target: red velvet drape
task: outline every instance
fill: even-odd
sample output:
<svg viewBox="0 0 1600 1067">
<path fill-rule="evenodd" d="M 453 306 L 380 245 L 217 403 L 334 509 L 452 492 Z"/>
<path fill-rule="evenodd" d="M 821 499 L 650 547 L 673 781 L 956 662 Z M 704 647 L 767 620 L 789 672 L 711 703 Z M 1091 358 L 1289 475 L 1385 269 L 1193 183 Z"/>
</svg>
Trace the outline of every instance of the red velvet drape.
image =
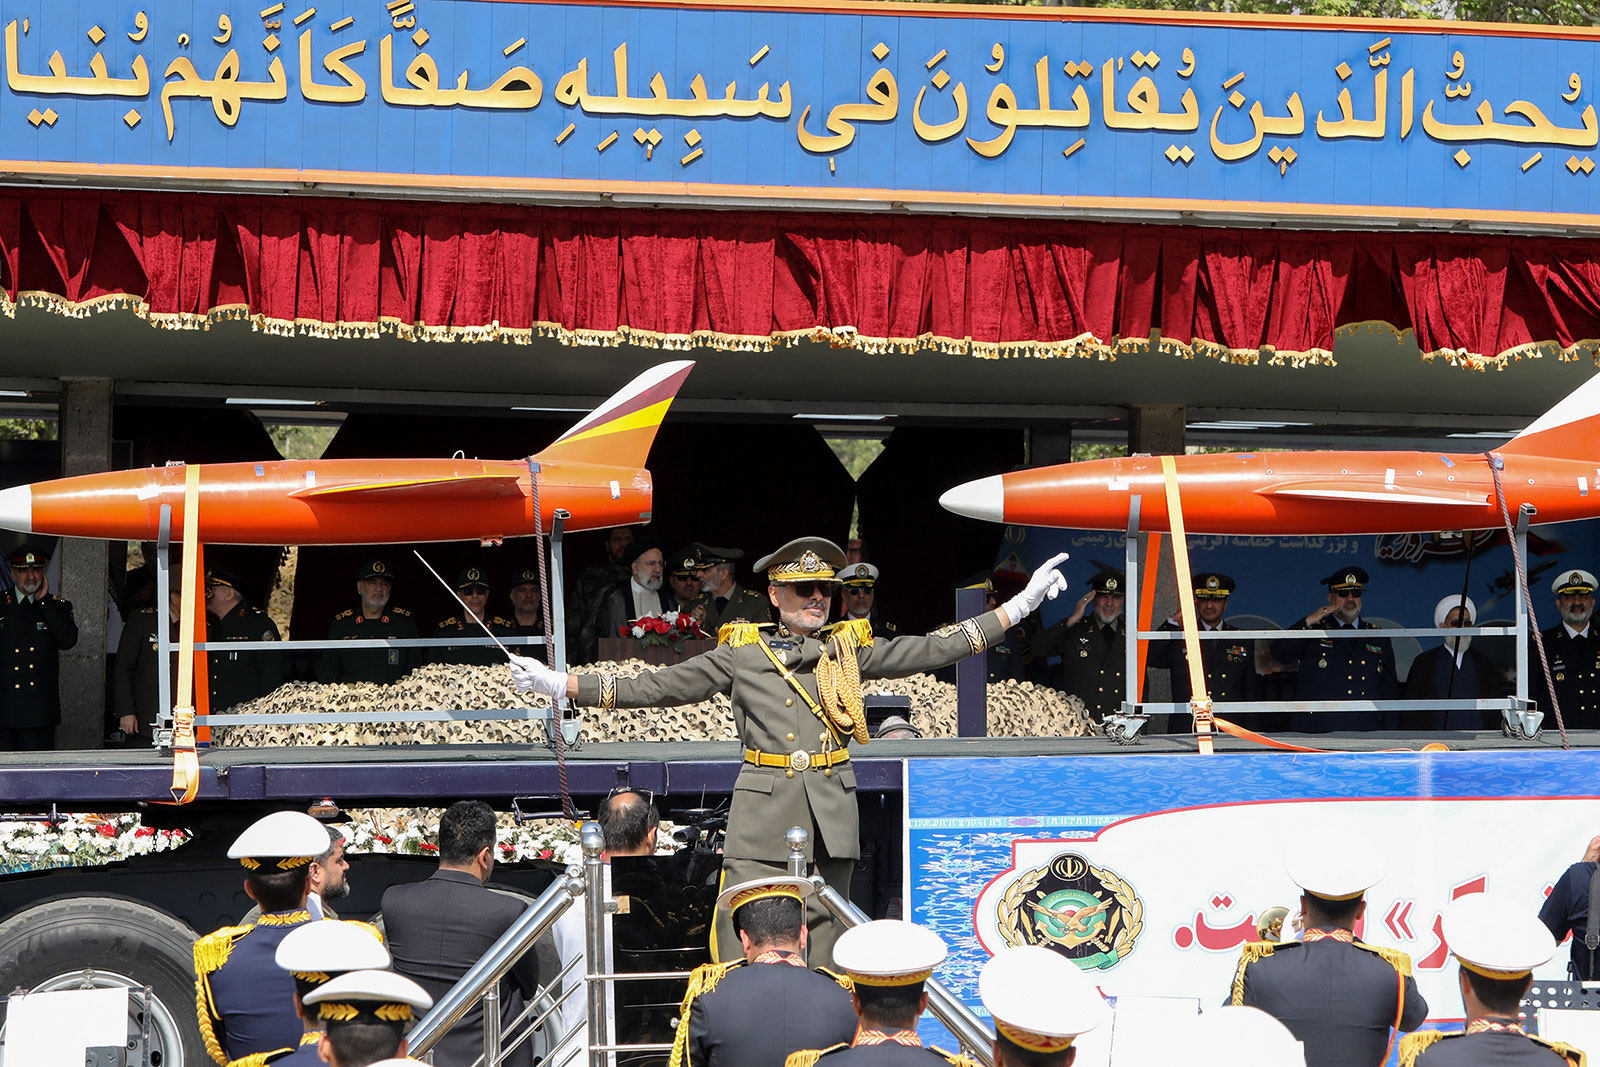
<svg viewBox="0 0 1600 1067">
<path fill-rule="evenodd" d="M 1164 350 L 1230 359 L 1326 360 L 1338 329 L 1371 322 L 1414 333 L 1421 351 L 1474 365 L 1535 347 L 1594 350 L 1600 334 L 1600 241 L 1484 235 L 1293 232 L 1013 219 L 547 208 L 135 192 L 0 189 L 0 311 L 22 302 L 71 313 L 125 306 L 164 326 L 202 326 L 215 318 L 246 317 L 270 332 L 366 337 L 386 330 L 414 339 L 527 340 L 544 333 L 574 342 L 763 348 L 811 336 L 869 350 L 934 347 L 981 356 L 1107 354 L 1157 335 Z"/>
</svg>

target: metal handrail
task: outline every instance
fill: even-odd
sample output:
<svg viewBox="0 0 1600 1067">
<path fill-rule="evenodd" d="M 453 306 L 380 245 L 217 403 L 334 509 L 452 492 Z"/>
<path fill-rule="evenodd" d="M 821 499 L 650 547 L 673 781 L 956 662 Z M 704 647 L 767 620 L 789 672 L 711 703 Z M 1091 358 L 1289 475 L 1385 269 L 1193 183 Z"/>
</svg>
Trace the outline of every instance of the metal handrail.
<svg viewBox="0 0 1600 1067">
<path fill-rule="evenodd" d="M 928 999 L 928 1010 L 945 1025 L 967 1053 L 985 1067 L 993 1067 L 994 1030 L 986 1025 L 937 979 L 929 978 L 923 983 Z M 870 918 L 817 874 L 809 878 L 819 901 L 839 923 L 848 928 L 868 922 Z M 806 860 L 805 855 L 810 833 L 796 826 L 787 832 L 786 841 L 790 849 L 788 861 L 790 873 L 797 877 L 805 877 Z"/>
</svg>

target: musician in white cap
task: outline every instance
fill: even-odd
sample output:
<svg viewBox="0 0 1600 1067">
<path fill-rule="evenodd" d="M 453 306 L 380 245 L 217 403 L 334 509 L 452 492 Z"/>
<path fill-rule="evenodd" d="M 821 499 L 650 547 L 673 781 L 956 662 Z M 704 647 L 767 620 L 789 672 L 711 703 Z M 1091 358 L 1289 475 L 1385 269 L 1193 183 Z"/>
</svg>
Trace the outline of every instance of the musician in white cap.
<svg viewBox="0 0 1600 1067">
<path fill-rule="evenodd" d="M 995 1022 L 996 1037 L 993 1050 L 993 1067 L 1070 1067 L 1076 1055 L 1074 1040 L 1110 1019 L 1110 1010 L 1090 979 L 1068 957 L 1038 944 L 1005 948 L 984 965 L 979 976 L 979 997 Z"/>
<path fill-rule="evenodd" d="M 304 1029 L 295 1010 L 293 977 L 274 962 L 278 946 L 293 928 L 313 920 L 305 909 L 310 861 L 327 849 L 329 837 L 322 823 L 302 812 L 280 810 L 257 820 L 236 839 L 226 853 L 245 867 L 244 891 L 261 906 L 262 913 L 254 924 L 223 927 L 197 940 L 193 951 L 196 980 L 198 1025 L 208 1051 L 219 1064 L 228 1064 L 248 1056 L 296 1047 Z"/>
<path fill-rule="evenodd" d="M 674 1067 L 781 1067 L 790 1053 L 848 1042 L 857 1024 L 847 979 L 823 968 L 807 969 L 804 952 L 807 944 L 804 901 L 815 891 L 809 879 L 764 877 L 725 888 L 718 903 L 729 911 L 745 955 L 735 962 L 702 964 L 691 975 L 670 1063 Z"/>
<path fill-rule="evenodd" d="M 1580 568 L 1561 571 L 1551 584 L 1561 622 L 1541 632 L 1542 640 L 1563 722 L 1568 729 L 1588 729 L 1600 727 L 1600 635 L 1592 624 L 1597 583 L 1594 574 Z M 1530 693 L 1539 709 L 1554 721 L 1551 690 L 1536 656 L 1530 655 Z"/>
<path fill-rule="evenodd" d="M 344 973 L 369 969 L 385 969 L 391 966 L 391 958 L 378 929 L 370 924 L 354 921 L 331 920 L 302 924 L 292 929 L 278 946 L 275 957 L 278 966 L 292 975 L 295 983 L 295 1009 L 303 1021 L 304 1031 L 297 1047 L 269 1057 L 267 1061 L 278 1067 L 313 1067 L 323 1063 L 318 1047 L 325 1032 L 315 1012 L 306 1012 L 304 1000 L 324 984 Z"/>
<path fill-rule="evenodd" d="M 1246 943 L 1232 984 L 1231 1005 L 1259 1007 L 1280 1020 L 1305 1046 L 1306 1067 L 1376 1067 L 1387 1059 L 1392 1030 L 1415 1030 L 1427 1017 L 1427 1005 L 1417 988 L 1409 956 L 1398 950 L 1364 944 L 1352 932 L 1365 910 L 1365 893 L 1386 873 L 1383 861 L 1361 841 L 1307 828 L 1291 850 L 1285 865 L 1289 877 L 1302 891 L 1300 905 L 1305 924 L 1300 941 Z"/>
<path fill-rule="evenodd" d="M 1401 1042 L 1399 1061 L 1401 1067 L 1474 1067 L 1491 1064 L 1525 1065 L 1531 1067 L 1584 1067 L 1584 1052 L 1525 1033 L 1519 1007 L 1531 984 L 1533 969 L 1554 957 L 1558 947 L 1552 935 L 1538 919 L 1528 914 L 1522 900 L 1489 893 L 1476 893 L 1457 899 L 1444 910 L 1441 919 L 1442 936 L 1459 964 L 1458 984 L 1465 1011 L 1465 1028 L 1459 1032 L 1426 1031 L 1408 1035 Z"/>
<path fill-rule="evenodd" d="M 353 971 L 329 980 L 303 999 L 308 1016 L 313 1016 L 326 1031 L 318 1044 L 322 1061 L 335 1067 L 374 1067 L 378 1064 L 414 1063 L 404 1058 L 409 1050 L 405 1035 L 415 1021 L 434 1004 L 432 998 L 419 984 L 392 971 L 370 969 Z"/>
<path fill-rule="evenodd" d="M 858 1021 L 852 1040 L 823 1049 L 796 1052 L 787 1058 L 786 1067 L 815 1067 L 820 1061 L 828 1067 L 944 1067 L 948 1064 L 970 1067 L 970 1059 L 923 1046 L 916 1024 L 928 1001 L 925 984 L 948 953 L 944 942 L 931 930 L 902 920 L 879 920 L 852 927 L 841 934 L 834 947 L 834 961 L 853 983 L 853 1003 Z"/>
</svg>

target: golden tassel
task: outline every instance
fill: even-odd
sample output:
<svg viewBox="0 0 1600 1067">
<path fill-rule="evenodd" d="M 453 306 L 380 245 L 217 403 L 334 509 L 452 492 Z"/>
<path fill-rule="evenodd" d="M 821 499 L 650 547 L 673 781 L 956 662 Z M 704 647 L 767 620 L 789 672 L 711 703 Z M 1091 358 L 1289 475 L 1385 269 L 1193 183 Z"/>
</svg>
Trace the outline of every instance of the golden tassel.
<svg viewBox="0 0 1600 1067">
<path fill-rule="evenodd" d="M 1404 1035 L 1401 1039 L 1399 1048 L 1398 1067 L 1413 1067 L 1421 1053 L 1446 1036 L 1442 1031 L 1419 1031 L 1414 1033 Z"/>
<path fill-rule="evenodd" d="M 751 623 L 729 623 L 723 625 L 718 632 L 718 644 L 726 644 L 736 648 L 745 646 L 755 643 L 760 637 L 760 625 Z"/>
<path fill-rule="evenodd" d="M 689 1035 L 689 1020 L 693 1002 L 696 997 L 712 991 L 727 972 L 745 963 L 744 958 L 724 963 L 710 963 L 700 965 L 691 973 L 681 1007 L 681 1018 L 675 1034 L 668 1067 L 687 1067 L 687 1046 Z"/>
<path fill-rule="evenodd" d="M 1230 1004 L 1234 1006 L 1243 1006 L 1245 972 L 1248 965 L 1262 958 L 1273 955 L 1277 943 L 1267 942 L 1247 942 L 1243 947 L 1232 986 L 1232 993 Z"/>
</svg>

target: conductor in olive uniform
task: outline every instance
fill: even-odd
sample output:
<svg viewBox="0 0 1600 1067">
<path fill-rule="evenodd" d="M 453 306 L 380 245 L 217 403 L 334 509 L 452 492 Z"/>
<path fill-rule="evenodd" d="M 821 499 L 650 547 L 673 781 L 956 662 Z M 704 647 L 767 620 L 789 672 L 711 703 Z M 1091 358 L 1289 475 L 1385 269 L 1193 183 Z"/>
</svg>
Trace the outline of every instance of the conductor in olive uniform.
<svg viewBox="0 0 1600 1067">
<path fill-rule="evenodd" d="M 1120 712 L 1125 693 L 1125 669 L 1126 641 L 1122 616 L 1125 593 L 1125 579 L 1120 571 L 1104 570 L 1089 579 L 1090 592 L 1080 599 L 1072 615 L 1045 630 L 1036 649 L 1040 657 L 1059 655 L 1062 661 L 1063 689 L 1081 698 L 1095 723 L 1102 722 L 1106 715 Z"/>
<path fill-rule="evenodd" d="M 1562 621 L 1541 633 L 1563 721 L 1569 730 L 1600 727 L 1600 638 L 1592 623 L 1595 601 L 1596 577 L 1588 571 L 1577 569 L 1563 572 L 1551 584 Z M 1530 656 L 1530 692 L 1538 708 L 1553 720 L 1553 707 L 1544 673 L 1535 656 Z"/>
<path fill-rule="evenodd" d="M 244 831 L 227 850 L 228 858 L 239 860 L 245 868 L 245 892 L 261 906 L 262 913 L 254 924 L 223 927 L 197 940 L 193 950 L 198 1025 L 208 1051 L 218 1064 L 227 1064 L 247 1056 L 297 1048 L 305 1029 L 295 1008 L 295 978 L 276 963 L 277 948 L 291 930 L 313 920 L 305 907 L 310 862 L 327 847 L 328 834 L 321 823 L 303 812 L 279 811 L 259 819 Z"/>
<path fill-rule="evenodd" d="M 274 691 L 284 681 L 285 667 L 282 654 L 274 651 L 227 652 L 212 650 L 207 653 L 207 672 L 211 711 L 221 711 Z M 266 613 L 249 605 L 238 587 L 237 579 L 224 569 L 213 569 L 206 578 L 207 642 L 280 641 L 280 634 L 274 622 Z"/>
<path fill-rule="evenodd" d="M 722 626 L 734 623 L 767 623 L 771 617 L 767 600 L 754 590 L 746 590 L 736 583 L 733 576 L 734 563 L 746 555 L 742 550 L 709 546 L 695 541 L 689 549 L 698 556 L 701 566 L 699 573 L 703 595 L 683 609 L 700 618 L 700 626 L 709 636 L 718 634 Z"/>
<path fill-rule="evenodd" d="M 457 613 L 439 622 L 431 635 L 435 638 L 487 638 L 478 620 L 482 620 L 493 634 L 502 634 L 513 625 L 501 616 L 485 617 L 490 593 L 486 572 L 476 565 L 463 568 L 457 575 L 456 591 L 473 617 L 469 618 L 466 612 Z M 501 662 L 501 653 L 493 644 L 437 647 L 431 650 L 433 662 L 469 665 L 492 665 Z"/>
<path fill-rule="evenodd" d="M 59 652 L 74 647 L 79 636 L 70 602 L 50 592 L 46 570 L 51 556 L 40 545 L 24 544 L 9 556 L 9 565 L 14 587 L 0 598 L 0 750 L 39 751 L 54 748 L 55 730 L 60 721 Z"/>
<path fill-rule="evenodd" d="M 1306 1067 L 1377 1067 L 1385 1060 L 1393 1028 L 1415 1030 L 1427 1017 L 1428 1005 L 1417 989 L 1409 956 L 1399 950 L 1370 946 L 1354 938 L 1353 927 L 1365 910 L 1364 893 L 1384 875 L 1383 862 L 1358 842 L 1333 839 L 1303 829 L 1285 865 L 1290 878 L 1302 889 L 1300 906 L 1305 928 L 1300 942 L 1252 942 L 1245 944 L 1232 986 L 1230 1004 L 1257 1007 L 1282 1021 L 1304 1045 Z"/>
<path fill-rule="evenodd" d="M 1459 1032 L 1424 1031 L 1408 1035 L 1401 1040 L 1399 1062 L 1404 1067 L 1488 1067 L 1492 1065 L 1516 1065 L 1520 1067 L 1584 1067 L 1585 1054 L 1574 1047 L 1526 1034 L 1520 1014 L 1520 1004 L 1532 984 L 1532 970 L 1552 958 L 1558 949 L 1553 936 L 1538 920 L 1526 913 L 1520 900 L 1484 891 L 1458 898 L 1445 909 L 1440 919 L 1442 937 L 1459 964 L 1458 984 L 1465 1012 L 1465 1027 Z"/>
<path fill-rule="evenodd" d="M 768 576 L 768 595 L 781 620 L 778 624 L 725 626 L 716 649 L 692 659 L 630 678 L 602 672 L 565 675 L 529 658 L 514 655 L 511 667 L 519 688 L 602 708 L 674 706 L 728 693 L 745 761 L 736 782 L 724 852 L 724 885 L 786 874 L 785 831 L 796 825 L 810 830 L 808 859 L 830 885 L 845 893 L 860 850 L 856 785 L 848 744 L 869 739 L 859 683 L 931 670 L 982 651 L 1066 584 L 1056 568 L 1066 555 L 1057 556 L 1036 572 L 1022 592 L 998 609 L 923 636 L 907 636 L 876 644 L 869 626 L 856 622 L 825 626 L 845 553 L 825 538 L 803 538 L 788 543 L 755 565 Z M 814 962 L 827 963 L 835 932 L 825 912 L 813 902 L 809 919 Z M 713 947 L 719 958 L 732 956 L 736 941 L 725 911 L 719 909 Z"/>
<path fill-rule="evenodd" d="M 933 931 L 902 920 L 878 920 L 853 927 L 840 936 L 834 952 L 838 966 L 853 983 L 853 1004 L 857 1017 L 857 1028 L 848 1041 L 820 1049 L 797 1051 L 786 1060 L 786 1067 L 815 1067 L 819 1062 L 829 1067 L 944 1067 L 971 1064 L 962 1057 L 923 1046 L 916 1024 L 927 1004 L 926 982 L 948 953 L 945 944 Z"/>
<path fill-rule="evenodd" d="M 1314 639 L 1283 639 L 1272 642 L 1272 656 L 1283 663 L 1299 662 L 1297 694 L 1300 701 L 1394 700 L 1399 692 L 1393 648 L 1388 638 L 1322 638 Z M 1340 569 L 1320 581 L 1328 587 L 1327 602 L 1288 629 L 1377 629 L 1376 624 L 1361 619 L 1364 590 L 1370 578 L 1364 569 L 1352 566 Z M 1290 729 L 1307 733 L 1370 730 L 1383 725 L 1379 712 L 1322 712 L 1291 715 Z"/>
<path fill-rule="evenodd" d="M 392 573 L 384 561 L 374 558 L 359 568 L 357 578 L 358 608 L 345 610 L 334 617 L 329 629 L 329 640 L 414 639 L 419 637 L 416 622 L 408 610 L 391 606 L 393 583 Z M 400 680 L 415 664 L 414 649 L 388 647 L 343 651 L 330 649 L 323 651 L 318 670 L 319 682 L 369 682 L 388 684 Z"/>
<path fill-rule="evenodd" d="M 847 979 L 824 969 L 808 970 L 804 956 L 807 942 L 804 899 L 814 892 L 809 880 L 788 877 L 759 879 L 724 888 L 718 903 L 729 912 L 745 955 L 732 962 L 703 964 L 691 975 L 669 1067 L 781 1067 L 789 1054 L 799 1050 L 825 1047 L 849 1041 L 857 1025 Z"/>
</svg>

